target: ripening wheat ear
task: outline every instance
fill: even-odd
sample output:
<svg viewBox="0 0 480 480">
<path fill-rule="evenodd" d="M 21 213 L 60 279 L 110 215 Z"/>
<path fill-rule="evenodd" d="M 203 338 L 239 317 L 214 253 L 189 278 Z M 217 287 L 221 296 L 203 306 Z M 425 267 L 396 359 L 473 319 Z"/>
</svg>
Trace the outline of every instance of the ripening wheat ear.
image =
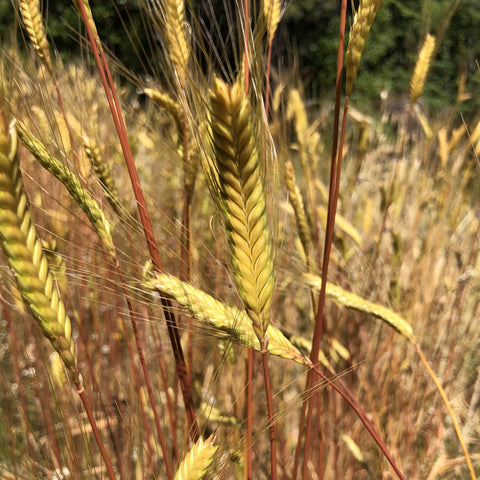
<svg viewBox="0 0 480 480">
<path fill-rule="evenodd" d="M 178 467 L 174 480 L 199 480 L 203 479 L 214 459 L 214 455 L 218 447 L 213 444 L 213 439 L 211 438 L 204 440 L 200 438 L 192 447 Z"/>
<path fill-rule="evenodd" d="M 57 285 L 49 269 L 48 263 L 35 227 L 24 188 L 17 153 L 17 137 L 15 128 L 8 124 L 6 117 L 0 114 L 0 239 L 9 264 L 14 273 L 22 297 L 38 324 L 44 336 L 48 338 L 71 374 L 73 380 L 77 385 L 81 385 L 81 378 L 77 369 L 74 344 L 72 339 L 70 319 L 66 314 L 64 305 L 59 295 Z"/>
<path fill-rule="evenodd" d="M 281 17 L 281 0 L 264 0 L 263 4 L 264 10 L 264 14 L 267 32 L 267 42 L 270 43 L 272 42 Z"/>
<path fill-rule="evenodd" d="M 435 37 L 429 34 L 428 34 L 420 52 L 410 83 L 410 102 L 412 106 L 415 103 L 423 92 L 426 80 L 435 48 Z"/>
<path fill-rule="evenodd" d="M 271 248 L 267 229 L 266 208 L 262 180 L 260 176 L 260 161 L 256 147 L 251 120 L 251 108 L 239 83 L 231 87 L 217 77 L 211 95 L 211 126 L 213 141 L 215 162 L 214 169 L 218 177 L 218 184 L 211 189 L 214 195 L 221 195 L 217 200 L 223 215 L 227 232 L 234 273 L 241 297 L 259 340 L 263 338 L 268 325 L 274 284 Z M 215 178 L 214 174 L 206 176 L 210 178 Z"/>
<path fill-rule="evenodd" d="M 346 96 L 350 97 L 352 92 L 358 69 L 365 44 L 367 38 L 374 20 L 382 4 L 382 0 L 361 0 L 357 11 L 355 14 L 352 26 L 350 30 L 350 35 L 346 55 Z"/>
<path fill-rule="evenodd" d="M 187 38 L 185 27 L 185 8 L 183 0 L 163 0 L 165 26 L 169 52 L 169 55 L 174 67 L 180 83 L 183 85 L 187 73 L 189 54 L 189 44 Z"/>
<path fill-rule="evenodd" d="M 39 58 L 51 74 L 53 74 L 53 66 L 49 51 L 49 47 L 44 27 L 42 15 L 40 9 L 40 4 L 39 0 L 20 0 L 19 5 L 22 18 L 30 40 Z"/>
</svg>

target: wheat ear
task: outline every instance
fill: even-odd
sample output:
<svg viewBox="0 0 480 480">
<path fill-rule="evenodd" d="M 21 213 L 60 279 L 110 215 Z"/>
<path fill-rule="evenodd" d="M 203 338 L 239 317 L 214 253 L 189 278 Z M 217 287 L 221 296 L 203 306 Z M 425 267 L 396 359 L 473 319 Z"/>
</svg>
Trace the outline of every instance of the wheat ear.
<svg viewBox="0 0 480 480">
<path fill-rule="evenodd" d="M 205 321 L 210 326 L 223 333 L 227 333 L 229 337 L 240 341 L 244 346 L 260 351 L 261 349 L 259 340 L 248 316 L 243 312 L 233 307 L 228 306 L 216 300 L 211 296 L 172 275 L 156 273 L 155 277 L 143 284 L 145 290 L 156 290 L 173 298 L 181 305 L 187 309 L 199 319 Z M 312 365 L 289 340 L 284 336 L 282 332 L 270 324 L 266 329 L 265 336 L 268 340 L 267 352 L 269 353 L 308 366 Z"/>
<path fill-rule="evenodd" d="M 312 268 L 316 263 L 310 259 L 311 251 L 311 239 L 312 237 L 307 218 L 304 206 L 302 195 L 296 184 L 294 168 L 292 162 L 286 161 L 284 167 L 284 176 L 285 184 L 287 188 L 289 196 L 289 200 L 294 210 L 298 233 L 304 252 L 308 267 Z"/>
<path fill-rule="evenodd" d="M 185 8 L 183 0 L 164 0 L 164 9 L 165 25 L 169 51 L 169 55 L 181 84 L 183 85 L 187 72 L 189 55 L 189 47 L 185 27 Z"/>
<path fill-rule="evenodd" d="M 34 49 L 42 62 L 48 70 L 50 74 L 53 74 L 53 66 L 50 54 L 48 41 L 46 35 L 42 15 L 40 9 L 40 0 L 20 0 L 19 5 L 22 18 L 28 35 Z"/>
<path fill-rule="evenodd" d="M 214 439 L 211 437 L 205 441 L 201 438 L 195 443 L 180 464 L 175 475 L 175 480 L 200 480 L 204 477 L 213 461 L 215 452 L 219 448 L 213 444 Z"/>
<path fill-rule="evenodd" d="M 410 83 L 410 103 L 413 105 L 418 99 L 423 92 L 428 72 L 430 68 L 431 62 L 435 48 L 435 37 L 429 34 L 427 34 L 425 41 L 420 51 L 419 56 Z"/>
<path fill-rule="evenodd" d="M 71 332 L 71 324 L 60 296 L 37 233 L 23 184 L 17 152 L 17 134 L 13 125 L 9 125 L 5 116 L 0 113 L 0 239 L 10 267 L 15 274 L 16 281 L 24 302 L 28 307 L 43 333 L 57 351 L 76 384 L 82 384 L 76 364 L 75 349 Z"/>
<path fill-rule="evenodd" d="M 110 230 L 110 225 L 97 203 L 85 189 L 81 184 L 77 177 L 73 175 L 69 169 L 57 159 L 51 155 L 43 144 L 24 128 L 18 125 L 18 131 L 20 139 L 26 148 L 32 153 L 42 166 L 58 179 L 65 187 L 69 193 L 76 201 L 87 217 L 95 228 L 109 254 L 114 259 L 116 255 L 114 245 Z"/>
<path fill-rule="evenodd" d="M 267 41 L 268 43 L 272 42 L 275 35 L 281 16 L 281 0 L 264 0 L 263 4 L 264 10 L 264 14 L 267 32 Z"/>
<path fill-rule="evenodd" d="M 327 281 L 326 290 L 326 295 L 345 307 L 366 313 L 374 316 L 384 321 L 396 330 L 415 345 L 416 342 L 411 325 L 407 321 L 391 310 L 381 305 L 369 301 L 357 295 L 347 291 Z M 314 288 L 319 290 L 321 286 L 321 277 L 309 273 L 304 275 L 307 284 Z"/>
<path fill-rule="evenodd" d="M 94 137 L 83 136 L 83 141 L 85 152 L 90 161 L 96 175 L 104 189 L 105 195 L 108 201 L 117 215 L 121 218 L 125 218 L 125 214 L 121 207 L 121 202 L 111 170 L 104 159 L 99 145 L 97 141 Z"/>
<path fill-rule="evenodd" d="M 350 33 L 346 56 L 346 96 L 350 97 L 352 92 L 358 69 L 365 44 L 367 38 L 374 20 L 381 6 L 383 0 L 360 0 L 359 6 L 354 18 Z"/>
<path fill-rule="evenodd" d="M 167 94 L 160 91 L 156 89 L 150 88 L 145 88 L 144 93 L 163 109 L 167 111 L 173 118 L 177 126 L 178 131 L 183 131 L 184 116 L 182 108 L 180 104 L 173 99 Z"/>
<path fill-rule="evenodd" d="M 255 143 L 251 121 L 251 107 L 238 82 L 232 88 L 219 79 L 215 79 L 211 99 L 211 125 L 215 155 L 215 169 L 218 174 L 218 186 L 211 191 L 220 193 L 219 204 L 223 215 L 227 232 L 234 273 L 241 297 L 259 340 L 263 338 L 268 325 L 274 284 L 271 248 L 267 228 L 266 209 L 263 186 L 260 174 L 260 163 Z"/>
</svg>

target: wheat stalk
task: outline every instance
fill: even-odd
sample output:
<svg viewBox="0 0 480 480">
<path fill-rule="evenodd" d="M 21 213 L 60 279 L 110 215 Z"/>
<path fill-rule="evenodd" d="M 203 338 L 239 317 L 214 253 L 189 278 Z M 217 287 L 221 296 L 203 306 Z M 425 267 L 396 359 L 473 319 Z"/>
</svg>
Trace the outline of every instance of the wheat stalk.
<svg viewBox="0 0 480 480">
<path fill-rule="evenodd" d="M 381 6 L 383 0 L 360 0 L 359 6 L 354 18 L 350 33 L 346 56 L 346 96 L 350 97 L 352 92 L 358 69 L 365 44 L 367 38 L 376 15 Z"/>
<path fill-rule="evenodd" d="M 13 125 L 9 126 L 6 117 L 1 113 L 0 118 L 0 239 L 10 267 L 15 274 L 16 281 L 24 302 L 39 325 L 43 335 L 49 340 L 59 355 L 77 385 L 81 385 L 81 380 L 76 363 L 75 349 L 72 337 L 70 319 L 66 314 L 64 305 L 59 295 L 58 288 L 50 269 L 40 241 L 38 237 L 23 184 L 17 152 L 17 134 Z"/>
<path fill-rule="evenodd" d="M 428 72 L 430 68 L 431 62 L 435 48 L 435 37 L 429 34 L 427 34 L 425 41 L 420 51 L 419 56 L 410 83 L 410 103 L 413 105 L 418 99 L 423 92 Z"/>
<path fill-rule="evenodd" d="M 213 444 L 214 440 L 211 436 L 208 440 L 204 440 L 201 438 L 193 445 L 180 464 L 174 478 L 177 480 L 200 480 L 204 477 L 213 461 L 215 453 L 218 447 Z"/>
<path fill-rule="evenodd" d="M 263 338 L 268 325 L 274 284 L 272 255 L 267 227 L 266 210 L 263 186 L 260 174 L 260 163 L 255 143 L 251 121 L 251 107 L 238 82 L 231 87 L 217 77 L 211 95 L 211 127 L 213 140 L 215 163 L 213 167 L 215 174 L 210 175 L 211 180 L 218 174 L 218 184 L 211 189 L 217 199 L 225 221 L 234 273 L 241 297 L 259 340 Z"/>
<path fill-rule="evenodd" d="M 34 49 L 42 62 L 50 73 L 53 74 L 53 66 L 49 50 L 49 46 L 44 27 L 42 16 L 40 9 L 40 0 L 20 0 L 19 5 L 22 18 L 28 35 Z"/>
<path fill-rule="evenodd" d="M 173 298 L 181 305 L 187 309 L 199 319 L 205 321 L 210 326 L 223 333 L 227 333 L 230 337 L 239 341 L 245 346 L 260 351 L 261 347 L 259 340 L 248 316 L 243 312 L 233 307 L 228 306 L 216 300 L 211 296 L 187 283 L 171 275 L 157 273 L 153 278 L 145 282 L 142 286 L 147 290 L 156 290 Z M 312 364 L 301 355 L 300 351 L 286 338 L 280 330 L 270 324 L 266 329 L 265 336 L 268 340 L 267 352 L 271 354 L 308 366 Z"/>
</svg>

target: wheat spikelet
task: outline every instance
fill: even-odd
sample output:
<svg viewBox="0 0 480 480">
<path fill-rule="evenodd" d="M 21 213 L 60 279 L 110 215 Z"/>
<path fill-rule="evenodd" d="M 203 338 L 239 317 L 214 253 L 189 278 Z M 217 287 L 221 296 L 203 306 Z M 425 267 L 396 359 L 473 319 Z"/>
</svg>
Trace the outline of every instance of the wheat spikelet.
<svg viewBox="0 0 480 480">
<path fill-rule="evenodd" d="M 281 0 L 263 0 L 264 14 L 267 32 L 267 42 L 270 43 L 273 41 L 274 36 L 281 17 Z"/>
<path fill-rule="evenodd" d="M 115 249 L 110 231 L 110 226 L 102 211 L 96 202 L 67 167 L 49 153 L 43 144 L 24 128 L 18 124 L 18 133 L 21 140 L 25 147 L 32 153 L 42 166 L 58 179 L 65 187 L 70 194 L 76 201 L 87 217 L 95 228 L 109 254 L 113 259 L 116 256 Z"/>
<path fill-rule="evenodd" d="M 430 68 L 432 58 L 435 47 L 435 37 L 429 34 L 428 33 L 420 52 L 410 83 L 410 103 L 414 104 L 423 92 L 428 72 Z"/>
<path fill-rule="evenodd" d="M 165 0 L 163 5 L 164 9 L 165 23 L 166 32 L 169 50 L 169 55 L 181 84 L 183 85 L 187 72 L 189 55 L 189 47 L 185 27 L 185 8 L 183 0 Z"/>
<path fill-rule="evenodd" d="M 381 6 L 383 0 L 361 0 L 357 11 L 355 14 L 352 26 L 350 30 L 350 35 L 346 55 L 346 96 L 350 97 L 352 92 L 358 69 L 365 44 L 367 38 L 376 15 Z"/>
<path fill-rule="evenodd" d="M 230 87 L 221 80 L 216 79 L 211 94 L 212 109 L 211 114 L 211 124 L 214 148 L 215 168 L 219 182 L 211 191 L 219 192 L 221 196 L 218 200 L 224 219 L 228 237 L 234 273 L 241 297 L 258 338 L 262 339 L 269 322 L 269 312 L 272 299 L 274 282 L 273 275 L 273 264 L 267 228 L 266 209 L 263 187 L 260 175 L 260 165 L 250 120 L 250 106 L 239 84 Z"/>
<path fill-rule="evenodd" d="M 0 235 L 2 246 L 11 268 L 15 274 L 16 281 L 23 299 L 39 326 L 44 336 L 48 338 L 70 372 L 75 383 L 80 384 L 80 379 L 76 364 L 75 350 L 71 332 L 71 323 L 59 294 L 40 241 L 37 235 L 24 188 L 17 153 L 17 138 L 15 128 L 8 125 L 6 117 L 1 114 L 0 119 Z"/>
<path fill-rule="evenodd" d="M 41 12 L 39 0 L 20 0 L 19 5 L 22 18 L 30 40 L 39 58 L 51 74 L 53 74 L 53 66 L 49 50 L 49 46 L 46 35 Z"/>
<path fill-rule="evenodd" d="M 172 297 L 181 305 L 187 309 L 199 319 L 205 321 L 215 329 L 228 334 L 230 338 L 236 339 L 249 348 L 260 351 L 260 342 L 247 315 L 234 307 L 230 307 L 216 300 L 211 296 L 187 283 L 171 275 L 165 274 L 158 274 L 142 285 L 147 290 L 155 290 Z M 268 339 L 267 350 L 269 354 L 279 356 L 307 366 L 311 365 L 308 359 L 304 358 L 296 347 L 274 326 L 268 325 L 264 336 Z"/>
<path fill-rule="evenodd" d="M 395 329 L 412 343 L 415 343 L 415 340 L 412 328 L 409 323 L 397 314 L 384 306 L 371 302 L 328 282 L 326 288 L 326 295 L 345 307 L 360 311 L 374 316 L 384 321 Z M 303 274 L 308 285 L 319 290 L 321 285 L 321 278 L 311 274 Z"/>
<path fill-rule="evenodd" d="M 213 444 L 214 440 L 211 436 L 208 440 L 204 440 L 201 438 L 194 444 L 180 464 L 174 478 L 177 480 L 200 480 L 204 477 L 213 461 L 215 453 L 218 447 Z"/>
</svg>

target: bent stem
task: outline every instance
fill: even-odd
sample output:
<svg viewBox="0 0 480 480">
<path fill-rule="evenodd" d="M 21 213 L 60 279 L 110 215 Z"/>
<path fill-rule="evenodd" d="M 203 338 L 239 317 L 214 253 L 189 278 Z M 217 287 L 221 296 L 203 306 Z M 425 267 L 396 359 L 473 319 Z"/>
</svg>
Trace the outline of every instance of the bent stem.
<svg viewBox="0 0 480 480">
<path fill-rule="evenodd" d="M 154 268 L 158 271 L 162 271 L 160 256 L 154 235 L 153 229 L 140 182 L 131 151 L 124 122 L 115 88 L 105 56 L 102 49 L 98 49 L 83 1 L 78 1 L 79 6 L 83 21 L 85 25 L 97 66 L 105 91 L 122 149 L 134 193 L 148 248 Z M 172 348 L 177 368 L 177 373 L 182 391 L 189 427 L 189 431 L 192 441 L 196 442 L 200 436 L 194 408 L 192 394 L 192 389 L 180 340 L 177 323 L 169 300 L 162 297 L 162 305 Z"/>
</svg>

